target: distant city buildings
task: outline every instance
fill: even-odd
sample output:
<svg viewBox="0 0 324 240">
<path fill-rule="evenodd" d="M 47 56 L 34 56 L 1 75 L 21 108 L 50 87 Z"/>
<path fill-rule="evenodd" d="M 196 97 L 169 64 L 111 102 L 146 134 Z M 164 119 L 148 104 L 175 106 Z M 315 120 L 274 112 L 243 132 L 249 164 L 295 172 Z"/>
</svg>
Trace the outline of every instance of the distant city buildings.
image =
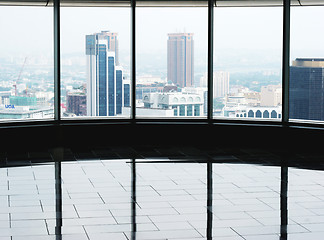
<svg viewBox="0 0 324 240">
<path fill-rule="evenodd" d="M 176 85 L 180 87 L 189 87 L 193 86 L 194 78 L 194 46 L 193 33 L 168 33 L 167 50 L 167 75 L 168 81 L 172 81 Z"/>
<path fill-rule="evenodd" d="M 131 117 L 131 90 L 130 80 L 126 78 L 130 73 L 122 69 L 119 62 L 118 34 L 110 31 L 103 31 L 85 36 L 85 41 L 86 58 L 82 52 L 83 62 L 78 54 L 68 55 L 62 58 L 62 64 L 69 69 L 62 74 L 61 101 L 61 109 L 62 117 L 91 116 L 113 117 L 124 116 Z M 193 33 L 169 33 L 167 41 L 167 69 L 162 68 L 154 62 L 138 69 L 136 76 L 136 87 L 132 90 L 135 94 L 137 117 L 206 117 L 208 109 L 208 83 L 206 71 L 202 66 L 197 66 L 198 72 L 194 83 L 194 46 Z M 274 79 L 273 72 L 269 71 L 264 72 L 241 74 L 227 68 L 233 74 L 230 87 L 230 73 L 226 71 L 214 71 L 213 78 L 213 113 L 214 117 L 257 119 L 280 119 L 282 104 L 282 88 L 280 84 L 280 77 Z M 54 95 L 54 83 L 51 74 L 51 66 L 42 66 L 35 72 L 26 72 L 18 82 L 16 76 L 7 73 L 3 76 L 10 76 L 10 80 L 0 81 L 0 118 L 34 118 L 53 117 Z M 290 98 L 290 118 L 318 120 L 324 117 L 314 116 L 322 113 L 324 97 L 322 83 L 324 63 L 324 59 L 296 59 L 291 69 Z M 23 56 L 18 63 L 22 65 L 24 61 Z M 295 115 L 294 111 L 303 115 Z M 16 70 L 16 65 L 11 68 Z"/>
<path fill-rule="evenodd" d="M 10 91 L 0 91 L 0 105 L 6 105 L 10 104 L 10 100 L 9 99 L 12 94 L 12 92 Z"/>
<path fill-rule="evenodd" d="M 36 106 L 37 104 L 37 99 L 36 97 L 20 96 L 10 96 L 9 99 L 11 105 L 18 106 Z"/>
<path fill-rule="evenodd" d="M 297 58 L 293 63 L 290 69 L 289 97 L 289 117 L 292 119 L 317 120 L 324 121 L 324 59 L 320 58 Z"/>
<path fill-rule="evenodd" d="M 230 76 L 229 72 L 221 71 L 215 71 L 213 77 L 213 93 L 214 97 L 225 97 L 229 92 L 229 86 Z"/>
<path fill-rule="evenodd" d="M 29 106 L 20 106 L 12 104 L 7 104 L 5 105 L 1 105 L 0 108 L 0 119 L 34 119 L 53 118 L 54 116 L 54 109 L 53 107 L 49 107 Z"/>
<path fill-rule="evenodd" d="M 220 117 L 238 118 L 253 119 L 281 119 L 282 110 L 281 101 L 281 85 L 270 85 L 261 87 L 261 92 L 252 91 L 246 88 L 237 89 L 237 91 L 229 94 L 224 98 L 224 106 L 221 111 L 217 116 Z"/>
<path fill-rule="evenodd" d="M 230 76 L 229 72 L 223 71 L 215 71 L 213 74 L 213 94 L 214 98 L 225 97 L 229 92 L 229 86 Z M 207 73 L 205 73 L 200 79 L 200 87 L 207 87 Z"/>
<path fill-rule="evenodd" d="M 118 64 L 118 44 L 117 33 L 113 33 L 108 31 L 102 31 L 102 32 L 86 36 L 87 73 L 87 116 L 115 116 L 122 113 L 122 108 L 123 104 L 128 104 L 131 102 L 128 98 L 130 95 L 130 86 L 129 81 L 124 81 L 122 68 Z"/>
<path fill-rule="evenodd" d="M 279 83 L 279 85 L 274 85 L 262 86 L 261 89 L 261 93 L 260 106 L 277 106 L 282 105 L 282 87 Z"/>
<path fill-rule="evenodd" d="M 199 94 L 188 93 L 178 92 L 166 92 L 162 93 L 155 93 L 145 94 L 143 97 L 144 109 L 151 109 L 155 110 L 156 114 L 163 115 L 171 117 L 188 117 L 203 116 L 203 110 L 204 100 L 203 95 Z M 144 115 L 144 111 L 142 110 L 142 111 Z"/>
<path fill-rule="evenodd" d="M 67 104 L 66 108 L 66 112 L 69 113 L 73 114 L 77 116 L 85 116 L 87 115 L 86 96 L 85 92 L 72 92 L 67 94 L 67 101 L 66 99 Z"/>
<path fill-rule="evenodd" d="M 136 99 L 140 101 L 142 101 L 143 97 L 144 94 L 158 92 L 162 92 L 167 83 L 166 80 L 164 80 L 159 77 L 148 75 L 144 75 L 142 76 L 138 76 L 136 80 Z"/>
<path fill-rule="evenodd" d="M 0 119 L 33 119 L 50 118 L 54 118 L 54 108 L 45 102 L 45 98 L 46 94 L 39 92 L 37 94 L 33 94 L 33 96 L 21 96 L 3 95 L 9 98 L 4 98 L 5 100 L 0 107 Z"/>
<path fill-rule="evenodd" d="M 241 106 L 231 107 L 224 107 L 223 111 L 223 115 L 224 117 L 235 118 L 256 119 L 268 119 L 277 120 L 281 119 L 282 108 L 278 106 L 279 107 L 265 107 L 257 106 L 239 105 Z"/>
</svg>

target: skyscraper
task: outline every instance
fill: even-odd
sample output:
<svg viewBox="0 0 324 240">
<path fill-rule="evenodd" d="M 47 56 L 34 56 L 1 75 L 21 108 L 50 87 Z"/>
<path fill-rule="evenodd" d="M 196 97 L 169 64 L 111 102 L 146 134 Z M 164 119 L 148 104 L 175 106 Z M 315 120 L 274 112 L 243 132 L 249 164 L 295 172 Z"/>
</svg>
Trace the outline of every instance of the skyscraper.
<svg viewBox="0 0 324 240">
<path fill-rule="evenodd" d="M 116 65 L 119 65 L 119 54 L 118 33 L 116 33 L 108 31 L 101 31 L 100 33 L 96 33 L 91 35 L 86 35 L 87 48 L 87 52 L 88 50 L 91 51 L 95 46 L 95 44 L 98 44 L 98 41 L 106 42 L 104 44 L 106 45 L 108 53 L 109 52 L 114 52 L 116 60 L 115 59 Z"/>
<path fill-rule="evenodd" d="M 189 87 L 193 85 L 194 77 L 194 46 L 193 33 L 168 33 L 167 49 L 168 53 L 167 54 L 167 71 L 168 81 L 172 81 L 176 85 L 180 87 Z"/>
<path fill-rule="evenodd" d="M 112 33 L 108 31 L 102 31 L 102 32 L 86 36 L 87 73 L 87 116 L 114 116 L 122 113 L 123 102 L 125 102 L 125 98 L 123 89 L 130 89 L 125 84 L 123 80 L 123 73 L 121 68 L 118 64 L 118 46 L 117 33 Z M 129 96 L 128 92 L 125 96 Z"/>
<path fill-rule="evenodd" d="M 324 59 L 304 58 L 297 58 L 293 63 L 293 64 L 290 68 L 289 98 L 289 114 L 290 118 L 294 119 L 313 120 L 324 120 Z"/>
</svg>

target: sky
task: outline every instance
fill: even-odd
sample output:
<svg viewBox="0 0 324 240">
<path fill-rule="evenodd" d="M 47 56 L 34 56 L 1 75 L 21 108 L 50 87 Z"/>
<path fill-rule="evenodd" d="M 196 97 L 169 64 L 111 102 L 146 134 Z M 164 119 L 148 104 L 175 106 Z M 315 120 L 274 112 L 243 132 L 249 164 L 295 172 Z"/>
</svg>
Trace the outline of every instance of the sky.
<svg viewBox="0 0 324 240">
<path fill-rule="evenodd" d="M 215 8 L 215 51 L 220 52 L 243 50 L 254 52 L 265 51 L 274 51 L 280 53 L 282 44 L 282 8 L 276 7 L 272 8 Z M 195 54 L 206 54 L 207 48 L 207 8 L 137 8 L 136 17 L 136 33 L 137 53 L 143 53 L 166 54 L 167 40 L 167 33 L 174 32 L 194 32 L 195 48 Z M 53 15 L 52 8 L 38 7 L 0 7 L 0 49 L 1 55 L 30 54 L 51 54 L 53 50 Z M 83 53 L 85 48 L 85 35 L 106 30 L 118 32 L 120 48 L 127 52 L 130 48 L 130 8 L 61 8 L 61 42 L 62 54 L 75 53 Z M 291 10 L 291 55 L 298 57 L 324 57 L 324 48 L 323 44 L 324 32 L 320 30 L 324 21 L 324 7 L 298 7 Z"/>
</svg>

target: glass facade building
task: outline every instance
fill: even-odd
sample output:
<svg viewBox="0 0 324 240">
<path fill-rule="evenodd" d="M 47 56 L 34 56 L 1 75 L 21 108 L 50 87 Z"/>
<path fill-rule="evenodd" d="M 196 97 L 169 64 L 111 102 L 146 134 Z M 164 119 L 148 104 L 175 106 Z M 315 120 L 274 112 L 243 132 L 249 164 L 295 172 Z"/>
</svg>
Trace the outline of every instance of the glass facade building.
<svg viewBox="0 0 324 240">
<path fill-rule="evenodd" d="M 324 121 L 324 59 L 297 58 L 293 63 L 293 64 L 290 68 L 290 86 L 289 90 L 290 98 L 290 117 L 294 119 L 315 120 Z"/>
<path fill-rule="evenodd" d="M 123 98 L 123 89 L 129 89 L 129 83 L 123 81 L 123 72 L 122 67 L 118 66 L 117 62 L 118 50 L 117 46 L 118 46 L 117 34 L 106 31 L 86 36 L 87 71 L 87 116 L 112 116 L 121 115 L 122 113 L 123 102 L 126 102 L 126 105 L 129 105 L 129 91 Z"/>
</svg>

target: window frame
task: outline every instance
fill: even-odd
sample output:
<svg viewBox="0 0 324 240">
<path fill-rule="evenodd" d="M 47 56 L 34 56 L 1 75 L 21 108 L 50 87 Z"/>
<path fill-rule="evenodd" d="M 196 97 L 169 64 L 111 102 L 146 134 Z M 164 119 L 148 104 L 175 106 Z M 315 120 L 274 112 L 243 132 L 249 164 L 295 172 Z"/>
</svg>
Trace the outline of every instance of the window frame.
<svg viewBox="0 0 324 240">
<path fill-rule="evenodd" d="M 220 0 L 204 0 L 192 1 L 182 0 L 184 1 L 160 0 L 155 1 L 149 0 L 130 0 L 131 22 L 131 69 L 130 73 L 131 89 L 131 114 L 130 119 L 122 119 L 105 117 L 101 119 L 86 118 L 78 121 L 84 122 L 96 120 L 103 121 L 108 123 L 112 121 L 123 122 L 123 121 L 132 122 L 166 121 L 177 122 L 199 122 L 208 123 L 227 122 L 246 123 L 250 122 L 255 123 L 266 123 L 287 125 L 289 122 L 289 112 L 288 108 L 289 104 L 289 73 L 290 35 L 290 9 L 292 2 L 296 5 L 295 0 L 278 0 L 240 1 L 233 1 L 239 3 L 243 3 L 247 2 L 252 3 L 265 2 L 272 6 L 279 6 L 283 8 L 283 20 L 282 61 L 282 82 L 283 90 L 282 97 L 283 101 L 282 108 L 282 117 L 281 121 L 275 121 L 259 119 L 255 120 L 235 119 L 215 119 L 213 115 L 213 84 L 214 32 L 214 8 L 218 6 L 220 2 L 227 2 Z M 177 118 L 137 117 L 136 114 L 136 8 L 139 7 L 157 5 L 156 7 L 166 6 L 167 3 L 178 6 L 207 7 L 208 14 L 207 19 L 208 28 L 207 45 L 207 108 L 207 118 L 192 118 L 194 117 Z M 54 72 L 57 73 L 54 77 L 55 85 L 60 86 L 61 81 L 60 68 L 60 13 L 61 3 L 66 0 L 53 0 L 54 14 L 54 54 L 55 58 L 54 65 Z M 54 110 L 55 122 L 60 123 L 68 121 L 74 122 L 76 119 L 62 119 L 60 111 L 60 88 L 55 87 L 58 89 L 54 89 L 56 98 Z M 110 2 L 109 0 L 105 2 Z"/>
<path fill-rule="evenodd" d="M 20 121 L 8 120 L 1 121 L 1 126 L 6 126 L 12 124 L 30 125 L 43 123 L 48 124 L 54 123 L 60 125 L 78 123 L 129 123 L 152 122 L 179 122 L 183 123 L 196 122 L 207 124 L 221 124 L 225 123 L 246 124 L 278 125 L 285 126 L 295 125 L 300 126 L 307 126 L 311 125 L 317 127 L 324 124 L 314 121 L 291 121 L 289 117 L 289 71 L 290 67 L 289 63 L 290 55 L 290 12 L 291 6 L 301 6 L 305 5 L 305 0 L 272 0 L 246 1 L 240 0 L 227 2 L 235 3 L 239 6 L 247 6 L 246 3 L 255 4 L 257 8 L 260 3 L 264 8 L 264 4 L 270 7 L 277 6 L 282 7 L 283 13 L 282 62 L 282 116 L 281 121 L 274 121 L 258 119 L 259 120 L 231 119 L 217 119 L 213 117 L 213 83 L 214 27 L 214 7 L 228 7 L 225 0 L 216 0 L 176 1 L 166 0 L 162 1 L 144 0 L 99 0 L 95 1 L 85 0 L 74 1 L 62 0 L 18 0 L 16 1 L 3 1 L 0 5 L 33 6 L 38 6 L 53 7 L 54 17 L 53 25 L 54 33 L 54 120 L 45 119 Z M 136 115 L 136 20 L 136 13 L 137 3 L 140 8 L 146 5 L 151 6 L 162 7 L 168 4 L 187 7 L 208 7 L 208 38 L 207 69 L 208 82 L 207 105 L 207 118 L 138 118 Z M 130 100 L 131 114 L 130 118 L 112 118 L 108 117 L 100 118 L 84 118 L 80 119 L 66 118 L 62 118 L 60 106 L 61 102 L 61 95 L 60 91 L 61 81 L 60 25 L 60 10 L 62 7 L 77 6 L 83 6 L 87 4 L 91 6 L 119 6 L 130 8 L 131 21 L 130 25 L 131 37 L 131 65 L 130 78 L 131 82 L 130 87 L 131 98 Z M 315 6 L 324 6 L 324 0 L 314 0 L 308 5 Z"/>
</svg>

